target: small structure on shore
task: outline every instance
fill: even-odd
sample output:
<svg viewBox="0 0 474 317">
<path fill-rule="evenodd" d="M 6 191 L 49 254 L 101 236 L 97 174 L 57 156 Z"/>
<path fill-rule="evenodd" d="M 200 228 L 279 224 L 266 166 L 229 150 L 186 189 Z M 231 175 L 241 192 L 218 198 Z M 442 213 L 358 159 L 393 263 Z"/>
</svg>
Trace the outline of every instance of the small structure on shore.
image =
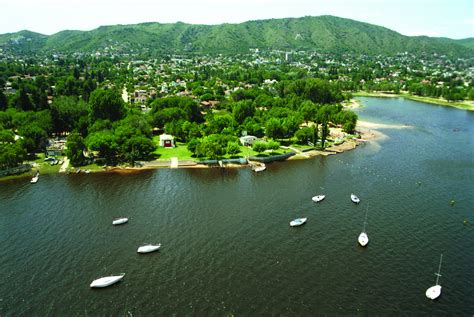
<svg viewBox="0 0 474 317">
<path fill-rule="evenodd" d="M 240 137 L 240 141 L 243 146 L 252 146 L 255 141 L 259 139 L 258 138 L 254 136 L 248 135 L 247 135 Z"/>
<path fill-rule="evenodd" d="M 161 134 L 160 137 L 159 145 L 163 147 L 175 147 L 174 138 L 172 135 L 165 134 Z"/>
</svg>

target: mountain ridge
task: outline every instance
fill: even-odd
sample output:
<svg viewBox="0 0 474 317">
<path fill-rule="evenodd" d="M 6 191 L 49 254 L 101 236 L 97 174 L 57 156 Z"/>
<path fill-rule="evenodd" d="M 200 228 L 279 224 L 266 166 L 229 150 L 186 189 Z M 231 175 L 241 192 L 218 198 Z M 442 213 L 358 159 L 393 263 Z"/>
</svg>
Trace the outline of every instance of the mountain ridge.
<svg viewBox="0 0 474 317">
<path fill-rule="evenodd" d="M 406 36 L 385 27 L 333 16 L 324 15 L 315 17 L 311 16 L 296 18 L 253 20 L 241 23 L 228 23 L 213 25 L 200 24 L 147 22 L 136 24 L 122 24 L 101 26 L 90 31 L 64 30 L 51 35 L 46 35 L 26 30 L 0 35 L 0 46 L 7 49 L 16 49 L 20 51 L 37 52 L 86 52 L 103 49 L 112 46 L 128 49 L 145 49 L 152 52 L 169 53 L 185 52 L 198 53 L 217 53 L 248 52 L 250 48 L 285 50 L 314 50 L 323 52 L 340 53 L 350 52 L 373 55 L 405 52 L 430 54 L 435 53 L 456 56 L 474 56 L 474 38 L 457 40 L 445 38 L 422 36 Z"/>
</svg>

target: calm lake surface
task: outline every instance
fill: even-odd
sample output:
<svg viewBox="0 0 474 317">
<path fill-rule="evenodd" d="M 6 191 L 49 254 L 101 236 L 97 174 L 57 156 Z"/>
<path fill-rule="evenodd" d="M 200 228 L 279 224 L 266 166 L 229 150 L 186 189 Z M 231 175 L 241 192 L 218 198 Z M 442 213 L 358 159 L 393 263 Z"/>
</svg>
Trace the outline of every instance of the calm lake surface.
<svg viewBox="0 0 474 317">
<path fill-rule="evenodd" d="M 264 315 L 353 314 L 474 315 L 474 113 L 399 99 L 360 98 L 365 105 L 357 111 L 362 120 L 410 127 L 381 130 L 387 137 L 342 154 L 299 161 L 270 164 L 265 172 L 256 174 L 247 169 L 164 169 L 131 175 L 99 174 L 41 176 L 37 184 L 31 185 L 27 179 L 0 183 L 0 316 L 59 315 L 63 316 L 86 315 L 142 316 L 147 315 Z M 90 290 L 89 283 L 98 277 L 122 273 L 127 273 L 120 283 L 106 289 Z M 441 274 L 442 296 L 435 301 L 427 300 L 425 290 L 435 283 L 440 253 L 444 253 Z M 357 240 L 369 206 L 367 231 L 370 241 L 367 248 L 358 247 Z M 160 252 L 138 255 L 135 250 L 144 243 L 163 243 Z M 289 228 L 289 221 L 300 216 L 308 217 L 308 223 L 298 228 Z M 111 226 L 112 219 L 122 216 L 130 217 L 129 224 L 117 227 Z M 312 202 L 311 196 L 325 193 L 326 199 L 317 205 Z M 349 201 L 352 191 L 361 198 L 358 206 Z"/>
</svg>

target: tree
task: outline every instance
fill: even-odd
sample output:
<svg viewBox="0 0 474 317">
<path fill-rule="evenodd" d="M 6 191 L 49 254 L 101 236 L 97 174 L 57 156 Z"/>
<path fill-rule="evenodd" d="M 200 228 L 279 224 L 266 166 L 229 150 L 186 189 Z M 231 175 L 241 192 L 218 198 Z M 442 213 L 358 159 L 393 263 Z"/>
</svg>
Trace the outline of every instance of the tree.
<svg viewBox="0 0 474 317">
<path fill-rule="evenodd" d="M 0 169 L 5 169 L 15 167 L 24 161 L 26 157 L 26 150 L 21 146 L 20 142 L 16 142 L 8 143 L 0 142 Z"/>
<path fill-rule="evenodd" d="M 91 93 L 89 102 L 90 106 L 90 115 L 93 122 L 99 119 L 107 119 L 111 121 L 116 121 L 122 119 L 125 113 L 124 103 L 118 91 L 112 90 L 105 90 L 100 88 L 95 90 Z"/>
<path fill-rule="evenodd" d="M 6 110 L 8 103 L 8 101 L 6 95 L 2 92 L 4 91 L 0 90 L 0 111 L 2 111 Z"/>
<path fill-rule="evenodd" d="M 215 115 L 211 117 L 208 118 L 208 126 L 207 124 L 206 130 L 207 134 L 215 134 L 222 133 L 224 129 L 226 129 L 232 131 L 237 127 L 237 124 L 233 117 L 229 114 L 224 114 L 222 115 Z"/>
<path fill-rule="evenodd" d="M 259 141 L 255 141 L 252 147 L 252 148 L 255 152 L 260 153 L 264 152 L 267 148 L 267 144 L 265 142 Z"/>
<path fill-rule="evenodd" d="M 58 96 L 60 97 L 55 98 L 51 106 L 51 115 L 53 123 L 53 128 L 56 133 L 69 132 L 77 128 L 81 117 L 87 117 L 88 113 L 88 107 L 87 103 L 74 97 Z"/>
<path fill-rule="evenodd" d="M 227 145 L 226 152 L 230 155 L 236 155 L 241 152 L 241 150 L 239 144 L 236 142 L 229 142 Z"/>
<path fill-rule="evenodd" d="M 39 126 L 35 123 L 23 126 L 19 130 L 19 134 L 23 137 L 22 142 L 24 147 L 27 151 L 29 153 L 43 152 L 48 144 L 48 136 L 45 130 Z"/>
<path fill-rule="evenodd" d="M 295 136 L 297 139 L 299 144 L 308 144 L 308 142 L 312 142 L 313 140 L 314 133 L 313 128 L 305 127 L 296 131 Z"/>
<path fill-rule="evenodd" d="M 302 103 L 299 109 L 299 112 L 303 118 L 306 122 L 313 121 L 316 116 L 318 109 L 316 105 L 312 102 L 308 100 Z"/>
<path fill-rule="evenodd" d="M 321 147 L 324 148 L 325 143 L 326 139 L 329 134 L 328 120 L 324 120 L 322 123 L 321 140 Z"/>
<path fill-rule="evenodd" d="M 197 151 L 198 147 L 200 144 L 201 143 L 199 139 L 195 138 L 192 138 L 187 144 L 187 148 L 189 151 L 193 153 L 193 155 L 197 156 Z"/>
<path fill-rule="evenodd" d="M 85 157 L 83 153 L 86 148 L 84 140 L 80 134 L 75 132 L 69 134 L 67 138 L 66 147 L 65 152 L 70 161 L 73 166 L 80 166 L 84 165 L 85 161 Z"/>
<path fill-rule="evenodd" d="M 253 117 L 249 117 L 247 118 L 246 118 L 243 124 L 243 129 L 248 132 L 247 133 L 248 135 L 252 135 L 258 137 L 263 137 L 264 135 L 264 130 L 262 126 L 262 124 L 258 123 Z"/>
<path fill-rule="evenodd" d="M 152 140 L 149 139 L 144 136 L 140 135 L 136 135 L 127 140 L 123 146 L 122 151 L 124 154 L 126 160 L 133 164 L 136 160 L 145 159 L 149 158 L 152 152 L 155 151 L 156 147 Z"/>
<path fill-rule="evenodd" d="M 207 157 L 210 159 L 218 159 L 223 155 L 225 154 L 225 150 L 218 141 L 213 138 L 210 136 L 203 138 L 201 142 L 197 147 L 196 151 L 196 155 L 199 157 Z"/>
<path fill-rule="evenodd" d="M 113 133 L 109 130 L 103 130 L 105 131 L 95 132 L 89 135 L 86 139 L 86 143 L 89 149 L 95 151 L 99 151 L 99 156 L 103 157 L 108 164 L 115 164 L 117 161 L 117 156 L 119 148 L 117 143 L 117 139 Z"/>
<path fill-rule="evenodd" d="M 245 101 L 241 101 L 234 104 L 232 108 L 232 111 L 234 119 L 240 124 L 242 124 L 247 117 L 251 117 L 254 115 L 255 111 L 255 107 L 252 103 L 252 102 L 247 100 Z"/>
<path fill-rule="evenodd" d="M 267 137 L 275 139 L 280 139 L 284 138 L 286 132 L 283 125 L 281 120 L 277 118 L 270 118 L 267 122 L 265 128 L 265 132 L 267 136 Z"/>
<path fill-rule="evenodd" d="M 292 137 L 297 130 L 298 130 L 301 123 L 301 122 L 300 118 L 296 116 L 291 115 L 289 116 L 283 120 L 283 126 L 284 136 L 287 137 Z"/>
<path fill-rule="evenodd" d="M 12 102 L 17 110 L 28 111 L 33 110 L 33 105 L 29 96 L 27 92 L 24 88 L 20 88 L 19 90 L 13 98 Z"/>
<path fill-rule="evenodd" d="M 280 143 L 276 141 L 272 140 L 267 143 L 267 149 L 274 151 L 279 149 L 280 147 Z"/>
</svg>

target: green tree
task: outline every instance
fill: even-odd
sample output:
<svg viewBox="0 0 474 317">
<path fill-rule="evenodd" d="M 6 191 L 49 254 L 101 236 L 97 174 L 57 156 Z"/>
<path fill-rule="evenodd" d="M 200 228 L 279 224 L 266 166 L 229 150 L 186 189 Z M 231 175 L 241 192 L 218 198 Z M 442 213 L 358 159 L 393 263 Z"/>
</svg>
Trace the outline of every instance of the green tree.
<svg viewBox="0 0 474 317">
<path fill-rule="evenodd" d="M 230 155 L 234 156 L 241 152 L 241 150 L 239 144 L 236 142 L 229 142 L 227 145 L 226 152 Z"/>
<path fill-rule="evenodd" d="M 234 119 L 240 124 L 242 124 L 247 117 L 252 117 L 255 113 L 255 107 L 251 101 L 245 100 L 247 101 L 242 101 L 235 103 L 232 107 L 232 111 Z"/>
<path fill-rule="evenodd" d="M 280 143 L 276 141 L 272 140 L 270 140 L 267 144 L 267 149 L 274 151 L 279 149 L 280 147 Z"/>
<path fill-rule="evenodd" d="M 200 139 L 196 138 L 192 138 L 187 144 L 187 149 L 191 152 L 192 152 L 194 156 L 197 156 L 197 151 L 199 146 L 201 142 Z"/>
<path fill-rule="evenodd" d="M 8 104 L 8 100 L 6 96 L 3 92 L 4 91 L 0 90 L 0 111 L 2 111 L 6 110 Z"/>
<path fill-rule="evenodd" d="M 94 90 L 91 94 L 89 102 L 90 106 L 90 115 L 93 122 L 99 119 L 103 120 L 107 119 L 111 121 L 116 121 L 122 119 L 125 113 L 124 103 L 118 91 L 101 89 Z"/>
<path fill-rule="evenodd" d="M 87 103 L 74 97 L 58 96 L 60 97 L 55 98 L 51 106 L 51 115 L 53 123 L 53 128 L 56 133 L 69 132 L 77 128 L 81 117 L 88 117 L 88 107 Z"/>
<path fill-rule="evenodd" d="M 324 148 L 326 139 L 327 139 L 327 136 L 329 136 L 329 129 L 328 122 L 329 121 L 325 120 L 322 122 L 321 135 L 321 147 Z"/>
<path fill-rule="evenodd" d="M 305 127 L 296 131 L 295 136 L 297 139 L 299 144 L 308 144 L 308 142 L 312 142 L 313 141 L 314 133 L 314 129 L 309 127 Z"/>
<path fill-rule="evenodd" d="M 299 109 L 299 112 L 303 118 L 308 124 L 309 121 L 313 121 L 316 116 L 318 109 L 316 105 L 312 102 L 308 100 L 302 103 Z"/>
<path fill-rule="evenodd" d="M 35 123 L 31 124 L 22 126 L 19 130 L 19 134 L 23 137 L 22 142 L 24 147 L 28 153 L 35 153 L 44 151 L 48 143 L 48 136 L 45 130 Z"/>
<path fill-rule="evenodd" d="M 261 141 L 257 141 L 253 144 L 252 148 L 255 152 L 260 153 L 265 152 L 263 151 L 267 150 L 267 143 Z"/>
<path fill-rule="evenodd" d="M 143 159 L 148 159 L 152 152 L 156 150 L 156 146 L 153 141 L 146 137 L 141 135 L 135 135 L 125 142 L 122 149 L 122 153 L 124 153 L 125 159 L 129 162 L 133 164 L 135 161 Z"/>
<path fill-rule="evenodd" d="M 24 161 L 26 157 L 26 150 L 21 146 L 20 142 L 11 142 L 13 143 L 7 142 L 0 142 L 0 169 L 5 169 L 15 167 Z"/>
<path fill-rule="evenodd" d="M 81 166 L 85 164 L 85 159 L 84 152 L 86 148 L 84 140 L 80 134 L 73 132 L 68 135 L 66 144 L 66 148 L 65 153 L 68 158 L 73 166 Z"/>
<path fill-rule="evenodd" d="M 282 120 L 277 118 L 270 118 L 267 122 L 265 126 L 265 132 L 267 136 L 267 137 L 275 139 L 281 139 L 285 137 L 286 132 L 282 123 Z"/>
<path fill-rule="evenodd" d="M 103 130 L 105 131 L 95 132 L 89 135 L 86 139 L 86 144 L 89 149 L 94 151 L 98 151 L 100 157 L 104 158 L 107 164 L 115 164 L 117 161 L 117 156 L 119 151 L 119 147 L 116 136 L 109 130 Z"/>
</svg>

